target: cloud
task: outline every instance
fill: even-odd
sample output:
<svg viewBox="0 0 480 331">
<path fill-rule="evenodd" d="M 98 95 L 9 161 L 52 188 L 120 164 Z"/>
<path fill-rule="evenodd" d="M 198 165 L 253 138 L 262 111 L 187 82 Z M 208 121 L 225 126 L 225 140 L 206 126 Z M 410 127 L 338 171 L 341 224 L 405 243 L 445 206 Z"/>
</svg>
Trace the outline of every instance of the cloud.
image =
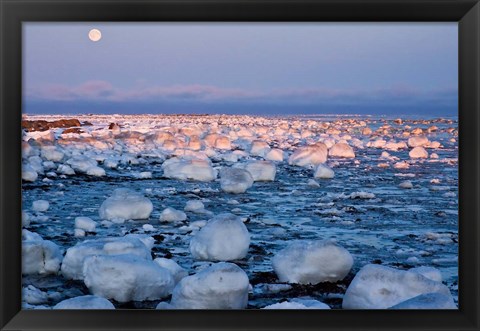
<svg viewBox="0 0 480 331">
<path fill-rule="evenodd" d="M 57 84 L 51 84 L 40 87 L 30 88 L 25 91 L 25 95 L 28 100 L 70 101 L 123 102 L 189 102 L 212 103 L 257 103 L 274 104 L 283 103 L 305 105 L 324 103 L 331 104 L 347 104 L 392 103 L 408 105 L 414 105 L 420 102 L 426 102 L 442 104 L 457 104 L 457 88 L 451 87 L 442 89 L 422 90 L 406 85 L 399 85 L 378 89 L 335 89 L 322 87 L 281 89 L 265 91 L 253 90 L 238 88 L 229 88 L 198 84 L 165 86 L 135 87 L 127 89 L 115 87 L 111 82 L 97 80 L 88 82 L 75 86 L 69 86 Z"/>
</svg>

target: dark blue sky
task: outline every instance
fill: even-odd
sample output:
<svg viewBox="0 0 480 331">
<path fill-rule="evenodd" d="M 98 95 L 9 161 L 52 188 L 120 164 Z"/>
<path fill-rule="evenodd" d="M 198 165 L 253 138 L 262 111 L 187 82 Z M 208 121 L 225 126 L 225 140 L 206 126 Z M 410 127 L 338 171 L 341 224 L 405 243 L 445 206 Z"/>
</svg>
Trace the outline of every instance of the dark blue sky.
<svg viewBox="0 0 480 331">
<path fill-rule="evenodd" d="M 457 23 L 351 23 L 347 24 L 333 23 L 114 23 L 25 23 L 24 28 L 24 111 L 28 113 L 235 113 L 283 114 L 288 113 L 386 113 L 418 114 L 423 112 L 455 115 L 457 111 L 458 57 Z M 88 40 L 88 31 L 97 27 L 102 33 L 102 39 L 96 43 Z"/>
</svg>

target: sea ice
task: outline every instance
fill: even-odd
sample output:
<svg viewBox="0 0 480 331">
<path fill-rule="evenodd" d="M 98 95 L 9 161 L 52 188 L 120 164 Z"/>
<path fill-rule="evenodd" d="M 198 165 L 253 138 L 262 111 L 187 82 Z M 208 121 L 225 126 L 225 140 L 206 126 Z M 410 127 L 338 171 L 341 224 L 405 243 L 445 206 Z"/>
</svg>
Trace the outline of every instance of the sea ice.
<svg viewBox="0 0 480 331">
<path fill-rule="evenodd" d="M 340 143 L 337 143 L 329 150 L 328 155 L 332 157 L 351 158 L 355 158 L 355 154 L 352 147 L 350 146 L 346 143 L 338 142 Z"/>
<path fill-rule="evenodd" d="M 239 217 L 232 214 L 220 214 L 210 220 L 190 241 L 190 251 L 195 259 L 201 260 L 220 261 L 225 261 L 241 259 L 245 257 L 248 251 L 250 242 L 250 235 L 246 227 Z"/>
<path fill-rule="evenodd" d="M 428 158 L 428 152 L 422 147 L 414 147 L 409 153 L 410 158 L 414 159 L 421 158 Z"/>
<path fill-rule="evenodd" d="M 95 232 L 96 230 L 96 225 L 97 223 L 90 218 L 88 217 L 76 217 L 75 220 L 75 228 L 83 230 L 87 232 Z"/>
<path fill-rule="evenodd" d="M 22 274 L 55 274 L 59 271 L 62 260 L 62 253 L 58 245 L 57 245 L 51 241 L 45 240 L 39 235 L 24 229 L 22 231 Z"/>
<path fill-rule="evenodd" d="M 431 293 L 435 292 L 447 296 L 451 296 L 449 289 L 441 283 L 430 279 L 417 272 L 407 271 L 401 270 L 379 265 L 370 264 L 363 267 L 355 276 L 348 288 L 345 294 L 342 305 L 344 309 L 385 309 L 422 294 Z"/>
<path fill-rule="evenodd" d="M 85 295 L 64 300 L 55 305 L 52 309 L 100 309 L 115 309 L 114 305 L 108 300 L 104 298 L 98 296 L 92 295 Z"/>
<path fill-rule="evenodd" d="M 289 158 L 288 163 L 291 165 L 295 165 L 304 167 L 305 166 L 315 166 L 321 163 L 325 163 L 327 160 L 328 151 L 327 146 L 323 143 L 320 142 L 315 144 L 306 146 L 300 147 L 296 150 L 294 152 Z"/>
<path fill-rule="evenodd" d="M 170 272 L 174 280 L 175 284 L 176 284 L 182 279 L 187 276 L 188 276 L 188 272 L 174 261 L 175 260 L 164 258 L 157 258 L 153 260 L 153 261 Z"/>
<path fill-rule="evenodd" d="M 48 293 L 42 291 L 32 285 L 28 285 L 28 286 L 23 288 L 22 291 L 22 300 L 29 304 L 36 305 L 47 303 L 49 298 L 48 297 Z"/>
<path fill-rule="evenodd" d="M 219 262 L 191 276 L 186 277 L 181 280 L 173 290 L 171 304 L 175 309 L 242 309 L 246 307 L 248 301 L 249 281 L 248 277 L 244 271 L 236 265 L 231 263 Z"/>
<path fill-rule="evenodd" d="M 165 222 L 172 222 L 185 221 L 187 218 L 187 216 L 183 211 L 174 209 L 175 208 L 168 207 L 161 212 L 160 217 L 160 221 Z"/>
<path fill-rule="evenodd" d="M 109 299 L 113 299 L 120 302 L 151 300 L 157 300 L 168 296 L 171 292 L 174 286 L 174 281 L 171 272 L 150 260 L 146 260 L 133 254 L 125 254 L 123 255 L 97 255 L 86 258 L 83 267 L 84 282 L 92 294 Z"/>
<path fill-rule="evenodd" d="M 415 148 L 416 147 L 424 147 L 428 145 L 429 144 L 429 140 L 427 137 L 423 136 L 415 136 L 409 138 L 407 143 L 409 147 Z"/>
<path fill-rule="evenodd" d="M 267 160 L 273 161 L 282 162 L 284 158 L 283 151 L 280 149 L 274 148 L 272 149 L 266 153 L 264 158 Z"/>
<path fill-rule="evenodd" d="M 124 220 L 133 219 L 148 219 L 153 209 L 153 204 L 149 199 L 140 194 L 125 188 L 114 189 L 111 197 L 107 198 L 102 204 L 99 210 L 99 215 L 101 219 L 107 220 L 120 219 Z"/>
<path fill-rule="evenodd" d="M 244 165 L 244 169 L 248 171 L 251 175 L 254 181 L 272 181 L 275 179 L 276 171 L 276 167 L 274 163 L 270 161 L 251 161 Z"/>
<path fill-rule="evenodd" d="M 59 162 L 63 159 L 64 155 L 64 153 L 59 150 L 56 146 L 42 146 L 41 149 L 41 157 L 48 161 Z"/>
<path fill-rule="evenodd" d="M 44 212 L 48 210 L 50 205 L 48 201 L 44 200 L 37 200 L 32 202 L 32 210 L 39 212 Z"/>
<path fill-rule="evenodd" d="M 38 174 L 34 169 L 29 163 L 23 163 L 22 168 L 22 180 L 30 182 L 33 182 L 37 180 L 38 176 Z"/>
<path fill-rule="evenodd" d="M 280 281 L 285 282 L 305 284 L 317 284 L 321 282 L 334 282 L 343 279 L 349 272 L 353 264 L 353 258 L 348 251 L 331 240 L 317 240 L 313 241 L 298 241 L 290 244 L 275 255 L 272 260 L 273 267 Z"/>
<path fill-rule="evenodd" d="M 296 299 L 296 298 L 289 301 L 285 301 L 280 303 L 269 305 L 261 309 L 330 309 L 330 307 L 326 304 L 316 300 L 310 299 L 311 300 L 303 299 Z"/>
<path fill-rule="evenodd" d="M 71 166 L 72 169 L 83 173 L 87 173 L 87 171 L 91 168 L 95 169 L 93 168 L 97 167 L 97 161 L 87 156 L 83 155 L 77 155 L 67 160 L 66 163 Z"/>
<path fill-rule="evenodd" d="M 316 168 L 314 174 L 314 178 L 326 179 L 330 179 L 334 177 L 334 172 L 331 168 L 324 164 L 319 164 Z"/>
<path fill-rule="evenodd" d="M 217 171 L 211 167 L 210 161 L 203 159 L 182 159 L 174 157 L 167 160 L 162 164 L 162 168 L 164 171 L 164 177 L 182 180 L 190 179 L 193 180 L 202 181 L 206 182 L 214 180 L 217 176 Z"/>
<path fill-rule="evenodd" d="M 221 188 L 224 192 L 228 193 L 232 193 L 236 194 L 243 193 L 249 188 L 253 185 L 254 180 L 250 173 L 246 170 L 238 168 L 222 168 L 220 172 L 220 182 Z"/>
<path fill-rule="evenodd" d="M 205 208 L 203 203 L 201 201 L 197 200 L 189 200 L 191 201 L 187 201 L 186 205 L 184 209 L 184 210 L 188 212 L 199 213 L 203 213 L 205 212 Z"/>
<path fill-rule="evenodd" d="M 457 306 L 455 304 L 451 295 L 446 295 L 439 293 L 425 293 L 404 301 L 393 306 L 389 309 L 457 309 Z"/>
</svg>

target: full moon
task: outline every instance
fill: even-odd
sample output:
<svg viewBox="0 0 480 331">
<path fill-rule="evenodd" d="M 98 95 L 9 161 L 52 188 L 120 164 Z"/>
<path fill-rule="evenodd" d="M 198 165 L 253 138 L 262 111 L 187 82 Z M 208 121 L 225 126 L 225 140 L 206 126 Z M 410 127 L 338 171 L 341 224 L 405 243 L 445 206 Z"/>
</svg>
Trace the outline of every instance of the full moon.
<svg viewBox="0 0 480 331">
<path fill-rule="evenodd" d="M 100 40 L 102 36 L 100 31 L 97 29 L 92 29 L 91 31 L 90 29 L 88 36 L 90 40 L 96 42 Z"/>
</svg>

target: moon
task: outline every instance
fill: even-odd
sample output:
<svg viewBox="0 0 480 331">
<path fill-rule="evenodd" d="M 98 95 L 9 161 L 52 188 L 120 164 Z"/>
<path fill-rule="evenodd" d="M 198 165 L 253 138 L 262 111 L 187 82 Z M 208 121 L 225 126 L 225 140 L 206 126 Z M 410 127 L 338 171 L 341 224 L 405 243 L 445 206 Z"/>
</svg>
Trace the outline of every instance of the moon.
<svg viewBox="0 0 480 331">
<path fill-rule="evenodd" d="M 100 40 L 102 36 L 100 30 L 96 29 L 91 29 L 88 34 L 88 36 L 91 41 L 96 42 Z"/>
</svg>

